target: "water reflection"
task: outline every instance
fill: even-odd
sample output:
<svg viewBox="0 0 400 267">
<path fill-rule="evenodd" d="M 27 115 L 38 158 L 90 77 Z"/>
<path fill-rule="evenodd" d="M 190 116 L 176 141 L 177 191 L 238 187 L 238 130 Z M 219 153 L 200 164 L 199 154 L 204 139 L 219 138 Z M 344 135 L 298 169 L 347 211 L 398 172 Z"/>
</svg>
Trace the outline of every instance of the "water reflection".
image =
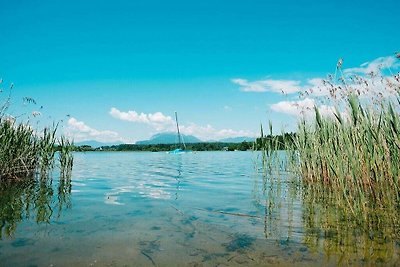
<svg viewBox="0 0 400 267">
<path fill-rule="evenodd" d="M 179 192 L 181 184 L 182 172 L 183 165 L 181 156 L 176 160 L 178 160 L 177 164 L 176 169 L 177 174 L 174 177 L 176 181 L 176 187 L 175 196 L 175 200 L 178 200 L 179 196 Z"/>
<path fill-rule="evenodd" d="M 261 158 L 261 165 L 257 166 L 258 160 L 255 162 L 256 172 L 253 192 L 253 196 L 257 205 L 259 206 L 260 212 L 264 213 L 264 234 L 267 239 L 279 240 L 279 242 L 285 244 L 291 241 L 296 242 L 301 242 L 298 238 L 301 227 L 301 222 L 299 221 L 302 202 L 301 201 L 298 181 L 282 168 L 275 172 L 272 168 L 266 168 L 264 160 Z"/>
<path fill-rule="evenodd" d="M 388 264 L 398 263 L 399 243 L 399 225 L 395 225 L 390 221 L 385 220 L 387 216 L 383 216 L 376 210 L 370 210 L 365 216 L 369 217 L 365 223 L 361 223 L 350 216 L 344 206 L 348 203 L 339 203 L 336 195 L 326 188 L 304 188 L 302 193 L 303 201 L 304 243 L 315 253 L 322 251 L 328 256 L 338 255 L 339 264 L 381 263 Z M 393 213 L 392 216 L 398 216 L 398 214 Z"/>
<path fill-rule="evenodd" d="M 64 209 L 71 208 L 71 181 L 70 177 L 62 176 L 54 186 L 53 179 L 48 177 L 34 178 L 19 182 L 6 182 L 0 183 L 0 239 L 7 237 L 13 237 L 19 223 L 23 221 L 32 219 L 37 223 L 49 223 L 54 216 L 60 217 Z"/>
<path fill-rule="evenodd" d="M 397 219 L 388 219 L 387 213 L 395 218 L 399 218 L 398 211 L 380 211 L 371 209 L 365 216 L 368 218 L 367 223 L 361 223 L 348 214 L 345 208 L 346 203 L 339 202 L 337 196 L 328 187 L 302 187 L 299 179 L 287 173 L 267 173 L 260 169 L 262 173 L 258 179 L 255 194 L 257 202 L 261 204 L 263 195 L 265 212 L 264 225 L 264 231 L 266 238 L 278 240 L 280 244 L 301 243 L 307 246 L 309 252 L 322 258 L 326 262 L 343 265 L 352 264 L 390 264 L 399 264 L 400 240 L 400 225 L 396 224 Z M 387 212 L 385 216 L 381 212 Z"/>
<path fill-rule="evenodd" d="M 286 172 L 264 174 L 262 167 L 258 173 L 254 172 L 253 155 L 247 152 L 217 153 L 203 153 L 174 157 L 160 153 L 108 153 L 78 154 L 74 174 L 74 209 L 66 212 L 71 206 L 71 180 L 40 180 L 21 186 L 10 185 L 0 189 L 0 199 L 2 230 L 3 237 L 7 236 L 6 231 L 16 234 L 14 239 L 0 241 L 0 261 L 8 266 L 91 266 L 124 266 L 128 265 L 143 266 L 284 266 L 291 265 L 310 266 L 339 265 L 350 263 L 372 265 L 398 265 L 398 246 L 395 238 L 388 239 L 388 233 L 375 230 L 368 231 L 344 217 L 333 204 L 334 195 L 322 194 L 322 190 L 307 191 Z M 44 224 L 36 228 L 35 221 Z M 254 185 L 248 175 L 253 175 Z M 56 221 L 62 215 L 63 221 Z M 13 210 L 3 211 L 6 207 Z"/>
</svg>

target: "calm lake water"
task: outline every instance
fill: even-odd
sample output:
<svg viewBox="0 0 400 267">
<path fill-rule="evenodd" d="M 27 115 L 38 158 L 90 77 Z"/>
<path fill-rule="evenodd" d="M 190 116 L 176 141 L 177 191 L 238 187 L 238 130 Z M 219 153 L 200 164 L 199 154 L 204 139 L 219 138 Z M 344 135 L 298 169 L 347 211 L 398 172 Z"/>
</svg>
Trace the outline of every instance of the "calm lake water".
<svg viewBox="0 0 400 267">
<path fill-rule="evenodd" d="M 266 180 L 260 168 L 258 152 L 204 152 L 176 155 L 171 155 L 164 153 L 93 152 L 75 154 L 75 162 L 71 180 L 59 180 L 59 171 L 55 168 L 52 180 L 22 185 L 3 185 L 0 189 L 0 219 L 1 225 L 0 266 L 238 266 L 294 265 L 299 266 L 322 265 L 399 265 L 399 242 L 382 238 L 377 240 L 360 230 L 346 228 L 346 223 L 336 221 L 332 226 L 326 219 L 327 215 L 314 210 L 320 204 L 306 201 L 295 184 L 285 180 L 285 173 L 274 182 Z"/>
</svg>

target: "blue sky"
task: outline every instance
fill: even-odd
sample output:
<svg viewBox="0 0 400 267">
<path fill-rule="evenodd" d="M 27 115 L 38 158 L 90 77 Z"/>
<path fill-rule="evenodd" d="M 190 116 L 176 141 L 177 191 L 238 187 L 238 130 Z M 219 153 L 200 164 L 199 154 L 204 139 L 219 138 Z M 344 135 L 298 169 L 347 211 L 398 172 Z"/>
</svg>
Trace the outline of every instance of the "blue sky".
<svg viewBox="0 0 400 267">
<path fill-rule="evenodd" d="M 255 135 L 259 132 L 260 123 L 272 121 L 276 129 L 295 130 L 296 114 L 285 112 L 283 101 L 294 101 L 302 87 L 313 86 L 310 80 L 334 72 L 338 58 L 343 58 L 346 68 L 355 68 L 366 62 L 384 62 L 394 69 L 398 66 L 390 57 L 400 49 L 398 14 L 400 3 L 396 1 L 251 1 L 159 1 L 73 1 L 3 1 L 0 10 L 0 75 L 3 89 L 14 83 L 12 103 L 9 113 L 16 115 L 41 108 L 40 124 L 63 120 L 63 131 L 78 141 L 86 139 L 132 142 L 145 139 L 158 132 L 171 130 L 173 113 L 178 110 L 183 132 L 196 135 L 203 139 L 217 139 L 226 136 Z M 24 106 L 21 99 L 26 96 L 33 97 L 39 104 Z M 286 96 L 278 92 L 288 87 Z M 0 96 L 0 100 L 5 99 L 4 91 Z"/>
</svg>

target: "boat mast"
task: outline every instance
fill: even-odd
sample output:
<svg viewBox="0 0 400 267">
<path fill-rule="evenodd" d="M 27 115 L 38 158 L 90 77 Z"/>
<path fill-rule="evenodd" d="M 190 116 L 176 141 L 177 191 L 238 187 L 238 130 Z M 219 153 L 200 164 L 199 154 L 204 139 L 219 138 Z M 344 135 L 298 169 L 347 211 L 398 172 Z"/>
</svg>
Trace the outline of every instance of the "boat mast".
<svg viewBox="0 0 400 267">
<path fill-rule="evenodd" d="M 186 150 L 186 147 L 182 139 L 182 135 L 181 137 L 178 121 L 177 113 L 175 110 L 175 116 L 177 129 L 179 142 L 179 144 L 180 148 L 183 143 L 183 145 Z"/>
</svg>

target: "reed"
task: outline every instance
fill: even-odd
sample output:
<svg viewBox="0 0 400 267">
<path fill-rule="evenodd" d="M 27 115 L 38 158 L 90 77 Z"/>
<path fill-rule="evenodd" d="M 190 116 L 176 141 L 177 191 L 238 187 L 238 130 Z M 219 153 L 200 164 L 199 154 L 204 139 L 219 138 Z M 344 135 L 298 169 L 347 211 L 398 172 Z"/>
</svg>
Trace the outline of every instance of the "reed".
<svg viewBox="0 0 400 267">
<path fill-rule="evenodd" d="M 70 176 L 72 170 L 73 164 L 73 157 L 72 152 L 74 147 L 73 142 L 67 139 L 63 136 L 62 136 L 59 141 L 59 160 L 60 164 L 61 176 L 62 178 L 66 178 Z"/>
<path fill-rule="evenodd" d="M 298 162 L 294 170 L 302 179 L 303 184 L 310 190 L 329 191 L 334 193 L 335 206 L 344 211 L 343 215 L 369 227 L 381 223 L 399 226 L 400 212 L 400 134 L 399 114 L 395 110 L 391 102 L 381 103 L 379 110 L 368 108 L 362 105 L 356 96 L 352 95 L 347 98 L 350 115 L 346 121 L 337 114 L 334 119 L 321 116 L 319 110 L 315 108 L 316 125 L 308 126 L 303 120 L 299 125 L 296 137 L 291 149 L 297 152 Z M 379 219 L 374 215 L 380 214 Z"/>
<path fill-rule="evenodd" d="M 365 229 L 393 229 L 385 232 L 385 236 L 400 237 L 400 164 L 400 87 L 399 74 L 389 76 L 373 77 L 372 82 L 363 77 L 353 76 L 349 78 L 344 76 L 340 69 L 341 63 L 337 71 L 342 74 L 339 78 L 342 83 L 338 84 L 328 80 L 323 82 L 330 93 L 328 101 L 335 107 L 329 116 L 323 116 L 321 110 L 315 106 L 312 122 L 304 117 L 298 121 L 297 133 L 288 140 L 273 138 L 271 125 L 268 139 L 261 128 L 261 142 L 264 167 L 270 173 L 278 173 L 284 170 L 290 172 L 300 184 L 305 198 L 313 198 L 316 203 L 324 202 L 335 209 L 342 220 L 351 222 Z M 382 92 L 373 92 L 373 88 L 377 86 L 378 81 Z M 285 156 L 281 157 L 280 149 L 286 150 Z M 385 91 L 392 93 L 384 96 Z"/>
<path fill-rule="evenodd" d="M 61 168 L 63 173 L 72 168 L 73 161 L 70 147 L 72 144 L 62 136 L 60 140 L 59 148 L 56 148 L 57 138 L 56 136 L 58 124 L 51 127 L 47 127 L 40 131 L 35 130 L 29 123 L 29 119 L 25 122 L 19 122 L 13 117 L 6 113 L 10 105 L 11 92 L 0 108 L 0 182 L 7 180 L 19 180 L 31 177 L 38 173 L 45 178 L 54 166 L 54 162 L 56 149 L 60 149 L 60 158 Z M 34 102 L 33 98 L 25 98 L 29 102 Z"/>
</svg>

